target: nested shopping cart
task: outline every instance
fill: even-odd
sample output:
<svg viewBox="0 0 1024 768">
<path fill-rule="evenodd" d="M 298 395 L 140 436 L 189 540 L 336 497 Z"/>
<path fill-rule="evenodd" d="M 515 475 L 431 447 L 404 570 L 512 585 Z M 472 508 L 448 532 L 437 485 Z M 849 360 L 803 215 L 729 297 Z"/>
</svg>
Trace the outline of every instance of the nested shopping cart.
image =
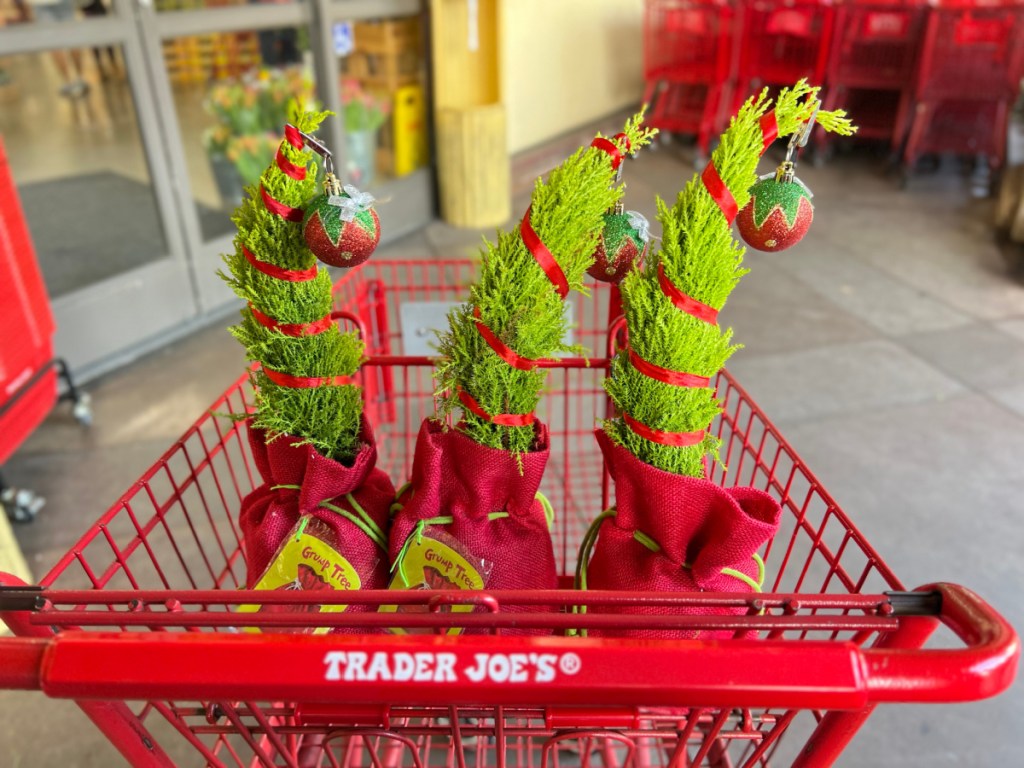
<svg viewBox="0 0 1024 768">
<path fill-rule="evenodd" d="M 740 38 L 736 88 L 728 114 L 734 114 L 750 94 L 765 86 L 775 88 L 790 85 L 803 77 L 816 84 L 824 83 L 834 18 L 834 8 L 831 0 L 746 0 L 741 6 Z"/>
<path fill-rule="evenodd" d="M 19 637 L 0 641 L 0 688 L 40 689 L 50 697 L 73 699 L 136 766 L 198 765 L 375 768 L 586 766 L 599 759 L 604 766 L 828 766 L 879 703 L 968 701 L 998 694 L 1014 677 L 1019 648 L 1013 629 L 981 599 L 962 587 L 940 583 L 908 592 L 739 384 L 725 371 L 716 382 L 725 410 L 713 427 L 722 441 L 721 460 L 708 473 L 718 483 L 754 485 L 776 495 L 785 510 L 780 532 L 764 551 L 768 591 L 762 594 L 578 592 L 247 592 L 237 515 L 241 499 L 258 481 L 239 416 L 253 405 L 248 378 L 243 376 L 83 536 L 36 588 L 16 584 L 0 591 L 0 609 Z M 398 483 L 408 477 L 418 423 L 434 411 L 429 339 L 450 306 L 463 300 L 474 273 L 468 261 L 370 262 L 336 284 L 337 318 L 360 328 L 370 357 L 361 374 L 384 465 Z M 595 351 L 589 360 L 570 358 L 552 369 L 539 415 L 551 428 L 552 454 L 542 489 L 556 506 L 555 551 L 567 585 L 582 533 L 608 502 L 608 483 L 591 430 L 608 409 L 601 386 L 616 325 L 603 284 L 590 300 L 572 299 L 573 341 Z M 757 631 L 759 640 L 706 641 L 602 639 L 573 636 L 572 629 L 621 627 L 638 617 L 600 610 L 613 602 L 685 608 L 728 605 L 747 609 L 745 616 L 660 612 L 646 621 L 670 634 L 673 628 Z M 415 604 L 421 610 L 402 614 L 302 612 L 310 603 Z M 959 649 L 922 647 L 940 622 L 961 638 Z M 297 609 L 238 614 L 237 605 L 255 603 Z M 274 630 L 331 626 L 333 634 L 285 634 Z M 549 630 L 548 636 L 507 636 L 510 627 Z M 384 635 L 397 617 L 416 635 Z M 475 607 L 470 614 L 444 610 L 455 601 Z M 476 631 L 459 636 L 441 634 L 454 625 Z"/>
<path fill-rule="evenodd" d="M 913 95 L 913 84 L 926 10 L 925 0 L 842 0 L 836 3 L 834 30 L 829 53 L 824 108 L 833 109 L 841 106 L 857 118 L 858 137 L 885 141 L 895 154 L 901 150 L 906 135 Z M 815 140 L 820 147 L 827 142 L 827 134 L 819 129 Z"/>
<path fill-rule="evenodd" d="M 929 9 L 915 82 L 915 105 L 904 155 L 904 166 L 910 170 L 923 154 L 946 152 L 973 156 L 986 161 L 993 170 L 1001 167 L 1005 157 L 1008 113 L 1019 93 L 1024 65 L 1024 5 L 1017 0 L 939 0 Z"/>
<path fill-rule="evenodd" d="M 645 103 L 651 106 L 647 124 L 662 131 L 695 135 L 699 156 L 707 158 L 711 137 L 720 132 L 731 97 L 737 53 L 738 13 L 736 0 L 646 0 L 644 21 L 644 45 Z"/>
<path fill-rule="evenodd" d="M 92 417 L 88 395 L 77 388 L 67 361 L 54 355 L 53 338 L 56 328 L 49 297 L 3 143 L 0 136 L 0 304 L 3 308 L 0 318 L 0 466 L 5 463 L 40 424 L 58 401 L 58 379 L 63 382 L 65 393 L 61 398 L 74 401 L 74 417 L 84 425 L 90 424 Z M 0 472 L 0 515 L 7 514 L 17 522 L 31 521 L 45 504 L 45 499 L 29 489 L 11 487 Z"/>
</svg>

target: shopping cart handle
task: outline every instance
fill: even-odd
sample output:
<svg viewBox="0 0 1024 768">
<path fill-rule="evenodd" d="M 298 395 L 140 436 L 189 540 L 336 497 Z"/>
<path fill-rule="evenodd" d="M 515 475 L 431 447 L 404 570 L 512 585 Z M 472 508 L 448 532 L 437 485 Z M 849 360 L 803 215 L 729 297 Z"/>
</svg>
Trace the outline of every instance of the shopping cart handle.
<svg viewBox="0 0 1024 768">
<path fill-rule="evenodd" d="M 939 615 L 900 615 L 898 628 L 867 649 L 850 642 L 781 640 L 671 641 L 552 637 L 381 635 L 368 642 L 366 636 L 166 632 L 138 633 L 66 631 L 44 638 L 45 626 L 18 620 L 27 613 L 9 613 L 17 630 L 37 636 L 0 640 L 0 688 L 40 689 L 53 697 L 79 699 L 239 699 L 266 697 L 302 702 L 337 702 L 366 707 L 400 703 L 550 706 L 704 706 L 860 709 L 884 702 L 956 702 L 992 697 L 1009 687 L 1015 676 L 1020 649 L 1018 638 L 1007 622 L 973 592 L 951 584 L 936 584 L 918 591 L 936 593 L 941 599 L 903 600 L 913 613 L 934 606 Z M 959 636 L 967 647 L 952 650 L 921 648 L 940 620 Z M 894 616 L 903 613 L 899 598 L 892 603 Z"/>
<path fill-rule="evenodd" d="M 921 587 L 917 592 L 934 592 L 942 598 L 938 618 L 965 643 L 966 648 L 926 650 L 916 646 L 925 641 L 937 624 L 931 617 L 904 617 L 900 631 L 894 634 L 889 646 L 865 649 L 866 679 L 870 701 L 875 702 L 909 702 L 932 703 L 972 701 L 992 697 L 1006 690 L 1015 678 L 1020 652 L 1020 640 L 1011 625 L 980 597 L 969 589 L 955 584 L 940 583 Z"/>
<path fill-rule="evenodd" d="M 47 641 L 28 638 L 0 638 L 0 690 L 39 690 L 41 671 L 47 649 Z"/>
</svg>

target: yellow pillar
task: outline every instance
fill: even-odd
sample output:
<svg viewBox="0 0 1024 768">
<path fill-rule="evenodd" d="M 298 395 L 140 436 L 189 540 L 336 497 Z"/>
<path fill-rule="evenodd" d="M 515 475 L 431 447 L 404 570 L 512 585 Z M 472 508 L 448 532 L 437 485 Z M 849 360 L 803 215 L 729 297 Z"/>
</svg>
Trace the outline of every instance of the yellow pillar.
<svg viewBox="0 0 1024 768">
<path fill-rule="evenodd" d="M 28 583 L 32 583 L 32 577 L 9 523 L 5 510 L 0 505 L 0 571 L 14 575 Z M 4 623 L 0 620 L 0 635 L 10 634 Z"/>
<path fill-rule="evenodd" d="M 442 217 L 452 225 L 479 228 L 503 225 L 510 217 L 510 188 L 505 109 L 501 98 L 499 0 L 432 0 L 432 50 L 435 92 L 435 123 L 437 132 L 438 174 Z"/>
</svg>

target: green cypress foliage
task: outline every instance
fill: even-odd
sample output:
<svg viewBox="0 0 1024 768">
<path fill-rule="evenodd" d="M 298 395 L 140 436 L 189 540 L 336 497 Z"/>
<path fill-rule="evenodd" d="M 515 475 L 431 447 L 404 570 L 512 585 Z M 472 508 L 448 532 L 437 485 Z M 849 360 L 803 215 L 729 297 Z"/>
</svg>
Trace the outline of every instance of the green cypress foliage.
<svg viewBox="0 0 1024 768">
<path fill-rule="evenodd" d="M 450 330 L 441 335 L 438 380 L 441 414 L 461 407 L 457 394 L 460 387 L 470 394 L 488 415 L 531 413 L 538 404 L 547 373 L 542 367 L 524 372 L 509 365 L 491 349 L 476 329 L 472 307 L 480 308 L 482 322 L 516 353 L 528 359 L 548 358 L 564 352 L 577 351 L 562 344 L 567 325 L 561 299 L 547 276 L 523 243 L 518 226 L 507 232 L 499 232 L 496 244 L 487 243 L 483 249 L 480 281 L 470 288 L 470 301 L 449 314 Z M 582 148 L 551 172 L 546 183 L 538 178 L 532 195 L 530 223 L 563 270 L 570 289 L 583 292 L 584 273 L 591 264 L 605 214 L 622 196 L 624 187 L 617 186 L 610 156 L 599 148 Z M 534 427 L 509 427 L 496 425 L 465 411 L 463 429 L 477 443 L 519 454 L 533 449 Z M 641 127 L 642 113 L 635 115 L 623 128 L 634 152 L 648 143 L 655 132 Z M 624 142 L 616 142 L 624 150 Z"/>
<path fill-rule="evenodd" d="M 719 311 L 747 269 L 742 266 L 744 247 L 737 241 L 719 208 L 698 175 L 694 175 L 671 208 L 658 198 L 658 219 L 662 226 L 662 247 L 642 270 L 633 270 L 623 281 L 622 290 L 630 344 L 642 359 L 670 370 L 714 378 L 737 347 L 731 343 L 732 331 L 707 323 L 677 309 L 659 288 L 657 268 L 661 263 L 668 278 L 685 294 Z M 648 378 L 632 367 L 625 349 L 613 359 L 611 375 L 605 385 L 618 410 L 646 426 L 666 432 L 695 432 L 705 429 L 722 408 L 712 388 L 677 387 Z M 732 121 L 711 159 L 740 209 L 748 203 L 763 145 L 759 120 L 773 106 L 765 91 L 747 101 Z M 702 477 L 704 455 L 717 453 L 718 439 L 708 434 L 699 446 L 673 447 L 654 443 L 633 432 L 620 417 L 604 422 L 607 433 L 644 462 L 672 473 Z M 814 113 L 818 89 L 801 80 L 793 88 L 781 90 L 774 104 L 780 138 L 796 132 Z M 846 136 L 854 131 L 843 111 L 817 113 L 817 123 L 825 129 Z"/>
<path fill-rule="evenodd" d="M 224 257 L 230 275 L 220 274 L 239 297 L 279 323 L 300 324 L 315 322 L 328 315 L 332 310 L 331 277 L 327 269 L 321 269 L 314 281 L 290 282 L 266 275 L 249 264 L 242 251 L 243 244 L 258 259 L 289 270 L 307 270 L 318 263 L 304 242 L 301 223 L 289 222 L 265 209 L 258 186 L 247 187 L 246 197 L 233 218 L 238 228 L 234 253 Z M 315 446 L 324 455 L 347 464 L 359 450 L 359 432 L 363 405 L 360 388 L 354 385 L 295 388 L 277 386 L 260 370 L 255 371 L 256 407 L 253 423 L 275 437 L 283 434 L 299 437 Z M 355 332 L 342 333 L 335 324 L 322 333 L 295 338 L 267 328 L 255 320 L 248 306 L 241 311 L 242 321 L 230 331 L 246 348 L 248 358 L 272 370 L 301 377 L 329 377 L 355 374 L 363 358 L 363 344 Z M 263 173 L 260 180 L 271 197 L 290 207 L 303 207 L 317 192 L 316 172 L 309 149 L 298 150 L 282 140 L 281 151 L 290 162 L 309 169 L 305 180 L 299 182 L 282 173 L 275 161 Z M 294 125 L 306 133 L 313 133 L 329 112 L 302 112 L 296 106 L 291 117 Z"/>
</svg>

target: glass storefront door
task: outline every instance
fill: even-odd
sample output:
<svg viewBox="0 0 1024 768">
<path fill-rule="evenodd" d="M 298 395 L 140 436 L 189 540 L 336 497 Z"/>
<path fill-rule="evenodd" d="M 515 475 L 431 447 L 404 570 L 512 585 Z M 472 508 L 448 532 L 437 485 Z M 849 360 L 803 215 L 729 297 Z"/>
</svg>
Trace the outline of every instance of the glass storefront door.
<svg viewBox="0 0 1024 768">
<path fill-rule="evenodd" d="M 80 371 L 127 353 L 153 338 L 195 320 L 197 310 L 184 241 L 175 216 L 170 170 L 166 163 L 155 106 L 150 97 L 144 55 L 126 3 L 77 5 L 68 0 L 52 2 L 0 0 L 16 10 L 0 17 L 0 129 L 57 321 L 56 350 Z"/>
<path fill-rule="evenodd" d="M 372 134 L 357 136 L 350 118 L 353 104 L 338 62 L 346 35 L 358 45 L 358 24 L 390 17 L 412 18 L 419 27 L 424 4 L 419 0 L 289 0 L 254 2 L 243 0 L 155 0 L 155 5 L 139 10 L 141 25 L 148 49 L 159 52 L 154 65 L 162 75 L 154 84 L 156 97 L 166 121 L 172 165 L 185 171 L 177 195 L 194 264 L 198 299 L 202 312 L 215 312 L 236 300 L 217 274 L 223 254 L 231 250 L 234 230 L 229 214 L 240 201 L 243 188 L 256 182 L 260 173 L 273 159 L 289 98 L 320 105 L 336 114 L 325 122 L 319 135 L 336 156 L 336 167 L 345 171 L 343 180 L 371 193 L 381 200 L 382 239 L 387 240 L 426 224 L 433 214 L 433 176 L 424 150 L 413 164 L 396 175 L 386 156 L 394 93 L 360 89 L 362 117 Z M 416 72 L 425 86 L 422 48 L 417 48 Z M 362 138 L 361 155 L 349 149 Z"/>
<path fill-rule="evenodd" d="M 233 248 L 231 214 L 247 184 L 271 161 L 289 98 L 321 103 L 339 116 L 326 122 L 320 135 L 333 150 L 344 180 L 377 196 L 385 241 L 424 225 L 433 214 L 433 177 L 427 132 L 426 16 L 421 0 L 95 0 L 85 6 L 78 0 L 0 0 L 0 126 L 58 321 L 57 351 L 87 375 L 233 307 L 235 299 L 217 275 L 223 254 Z M 3 15 L 7 4 L 20 12 Z"/>
<path fill-rule="evenodd" d="M 386 201 L 379 209 L 382 231 L 405 234 L 430 219 L 433 209 L 434 179 L 430 134 L 430 99 L 428 15 L 420 0 L 391 0 L 377 3 L 354 0 L 318 0 L 326 22 L 320 25 L 323 49 L 321 78 L 335 85 L 324 93 L 327 107 L 341 116 L 335 123 L 335 137 L 346 181 Z"/>
</svg>

